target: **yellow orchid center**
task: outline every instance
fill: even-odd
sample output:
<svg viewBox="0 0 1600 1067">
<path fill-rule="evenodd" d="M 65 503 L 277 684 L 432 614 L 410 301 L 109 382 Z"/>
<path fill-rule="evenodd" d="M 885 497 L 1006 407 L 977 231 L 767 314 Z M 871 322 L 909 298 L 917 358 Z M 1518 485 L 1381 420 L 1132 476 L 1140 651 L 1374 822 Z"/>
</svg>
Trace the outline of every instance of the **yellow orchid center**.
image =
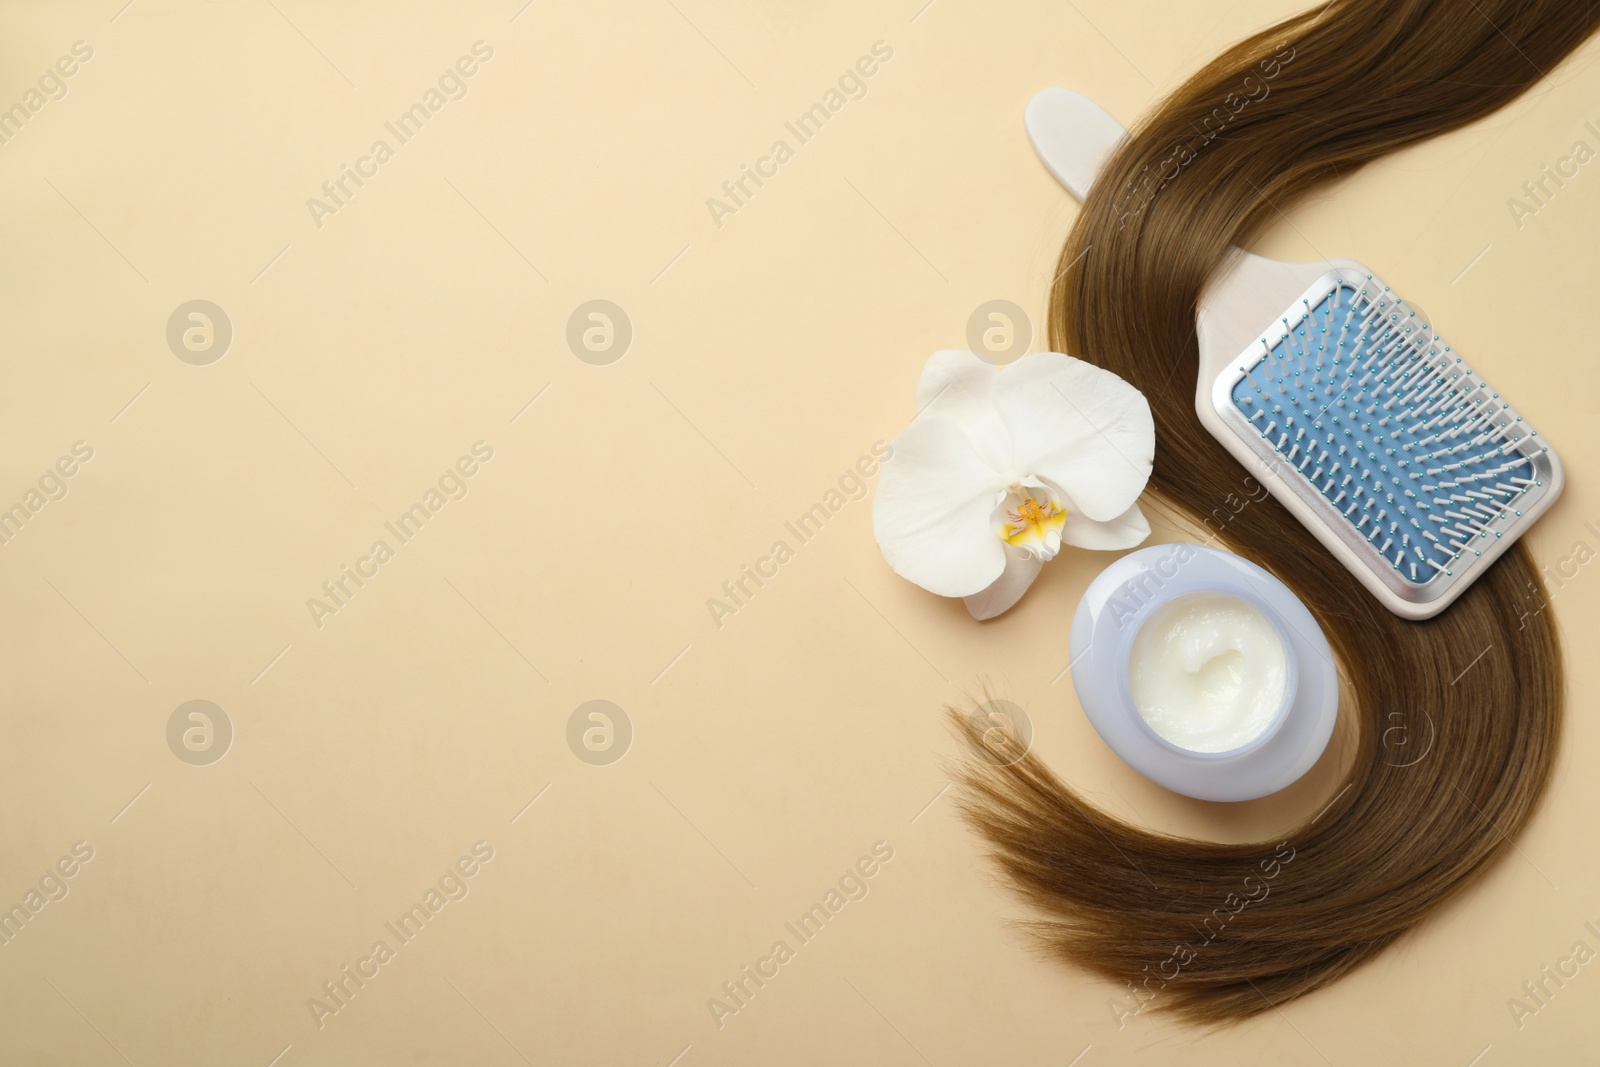
<svg viewBox="0 0 1600 1067">
<path fill-rule="evenodd" d="M 1065 505 L 1048 486 L 1026 486 L 1018 483 L 1010 486 L 998 510 L 996 532 L 1003 541 L 1015 547 L 1027 549 L 1046 561 L 1059 552 L 1061 531 L 1067 516 Z"/>
</svg>

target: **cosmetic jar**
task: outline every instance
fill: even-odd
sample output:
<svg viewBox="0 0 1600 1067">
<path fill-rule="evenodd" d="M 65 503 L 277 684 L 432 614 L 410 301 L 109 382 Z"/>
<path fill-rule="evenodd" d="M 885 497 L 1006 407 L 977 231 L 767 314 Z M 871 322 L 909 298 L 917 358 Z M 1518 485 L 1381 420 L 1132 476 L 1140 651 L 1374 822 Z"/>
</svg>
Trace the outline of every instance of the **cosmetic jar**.
<svg viewBox="0 0 1600 1067">
<path fill-rule="evenodd" d="M 1084 711 L 1099 735 L 1125 762 L 1160 786 L 1205 801 L 1242 801 L 1272 794 L 1299 779 L 1325 751 L 1337 719 L 1338 681 L 1332 650 L 1313 616 L 1284 584 L 1248 560 L 1207 545 L 1169 544 L 1143 548 L 1120 558 L 1092 581 L 1076 610 L 1069 637 L 1072 679 Z"/>
</svg>

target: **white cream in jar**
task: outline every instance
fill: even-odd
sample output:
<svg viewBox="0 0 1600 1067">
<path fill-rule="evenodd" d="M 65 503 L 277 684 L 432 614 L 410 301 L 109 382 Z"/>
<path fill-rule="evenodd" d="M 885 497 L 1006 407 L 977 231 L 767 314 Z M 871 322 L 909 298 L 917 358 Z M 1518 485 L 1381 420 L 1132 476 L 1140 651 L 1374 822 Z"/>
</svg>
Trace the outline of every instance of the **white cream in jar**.
<svg viewBox="0 0 1600 1067">
<path fill-rule="evenodd" d="M 1222 593 L 1195 593 L 1175 598 L 1152 613 L 1135 636 L 1128 662 L 1128 680 L 1133 701 L 1141 717 L 1162 739 L 1189 751 L 1212 753 L 1233 751 L 1266 733 L 1283 707 L 1289 672 L 1288 653 L 1276 628 L 1258 608 L 1242 598 Z"/>
</svg>

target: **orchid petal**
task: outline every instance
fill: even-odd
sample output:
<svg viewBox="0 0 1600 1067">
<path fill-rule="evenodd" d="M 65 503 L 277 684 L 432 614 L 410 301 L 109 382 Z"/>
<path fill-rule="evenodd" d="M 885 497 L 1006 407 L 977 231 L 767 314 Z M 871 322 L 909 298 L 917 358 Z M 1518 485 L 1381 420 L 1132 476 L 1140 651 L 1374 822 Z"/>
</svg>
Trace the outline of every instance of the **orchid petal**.
<svg viewBox="0 0 1600 1067">
<path fill-rule="evenodd" d="M 1138 390 L 1113 373 L 1065 354 L 1049 352 L 1024 356 L 1006 368 L 994 384 L 994 401 L 1010 433 L 1015 471 L 1044 479 L 1061 488 L 1085 518 L 1104 522 L 1119 518 L 1141 494 L 1150 475 L 1154 451 L 1154 427 L 1149 405 Z"/>
<path fill-rule="evenodd" d="M 1070 508 L 1061 533 L 1061 542 L 1080 548 L 1094 550 L 1117 550 L 1131 548 L 1143 542 L 1151 534 L 1150 526 L 1136 502 L 1117 518 L 1104 522 L 1097 522 Z"/>
<path fill-rule="evenodd" d="M 1038 576 L 1044 563 L 1043 559 L 1033 553 L 1014 548 L 1007 551 L 1005 567 L 1001 575 L 991 585 L 980 592 L 964 597 L 964 603 L 974 618 L 981 621 L 998 616 L 1016 604 Z"/>
<path fill-rule="evenodd" d="M 994 403 L 993 392 L 999 373 L 996 367 L 972 352 L 957 350 L 941 350 L 934 353 L 925 364 L 916 393 L 917 414 L 947 418 L 957 424 L 972 443 L 979 456 L 1003 473 L 1011 467 L 1011 446 L 1009 433 Z"/>
<path fill-rule="evenodd" d="M 916 420 L 891 442 L 891 457 L 883 466 L 873 506 L 874 535 L 889 565 L 900 576 L 942 596 L 964 596 L 982 591 L 998 578 L 1005 566 L 1005 548 L 991 527 L 990 516 L 1005 486 L 993 469 L 982 460 L 955 421 L 925 416 Z"/>
</svg>

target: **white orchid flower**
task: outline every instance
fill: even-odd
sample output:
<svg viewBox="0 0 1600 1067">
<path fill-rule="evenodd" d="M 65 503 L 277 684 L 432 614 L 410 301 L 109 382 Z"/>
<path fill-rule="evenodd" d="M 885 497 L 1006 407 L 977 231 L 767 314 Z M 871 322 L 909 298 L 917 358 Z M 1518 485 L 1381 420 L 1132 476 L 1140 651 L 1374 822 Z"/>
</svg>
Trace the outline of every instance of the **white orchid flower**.
<svg viewBox="0 0 1600 1067">
<path fill-rule="evenodd" d="M 892 441 L 892 461 L 883 466 L 873 508 L 874 536 L 895 573 L 940 596 L 962 597 L 976 619 L 996 617 L 1018 601 L 1062 544 L 1097 550 L 1129 549 L 1143 541 L 1151 530 L 1136 502 L 1151 473 L 1155 439 L 1152 415 L 1143 394 L 1115 374 L 1055 351 L 1033 354 L 999 368 L 971 352 L 943 350 L 929 358 L 917 388 L 918 417 Z"/>
</svg>

